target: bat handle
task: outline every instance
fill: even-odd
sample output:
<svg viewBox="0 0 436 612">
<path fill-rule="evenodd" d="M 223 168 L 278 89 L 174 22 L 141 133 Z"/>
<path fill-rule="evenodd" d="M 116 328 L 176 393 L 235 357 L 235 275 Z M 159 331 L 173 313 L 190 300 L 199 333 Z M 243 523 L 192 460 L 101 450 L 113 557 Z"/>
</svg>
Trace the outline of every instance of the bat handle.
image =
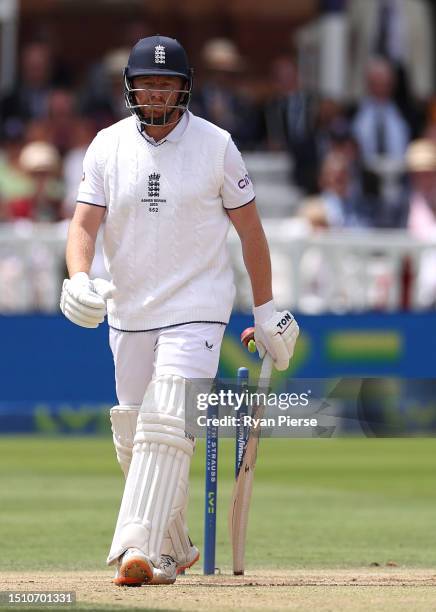
<svg viewBox="0 0 436 612">
<path fill-rule="evenodd" d="M 263 359 L 259 378 L 260 384 L 264 387 L 269 387 L 270 382 L 272 373 L 273 361 L 271 355 L 268 353 L 266 353 Z"/>
</svg>

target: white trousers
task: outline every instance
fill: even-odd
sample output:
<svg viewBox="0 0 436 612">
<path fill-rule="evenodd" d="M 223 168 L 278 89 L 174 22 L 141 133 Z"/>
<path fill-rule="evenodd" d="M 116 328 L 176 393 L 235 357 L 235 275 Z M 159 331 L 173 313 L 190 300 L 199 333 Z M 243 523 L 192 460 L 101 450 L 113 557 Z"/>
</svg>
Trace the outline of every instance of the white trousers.
<svg viewBox="0 0 436 612">
<path fill-rule="evenodd" d="M 226 325 L 215 323 L 190 323 L 153 331 L 141 332 L 126 332 L 110 329 L 110 346 L 114 357 L 116 389 L 119 405 L 141 405 L 148 385 L 153 376 L 168 375 L 180 376 L 188 379 L 193 378 L 213 379 L 217 372 L 221 345 Z"/>
</svg>

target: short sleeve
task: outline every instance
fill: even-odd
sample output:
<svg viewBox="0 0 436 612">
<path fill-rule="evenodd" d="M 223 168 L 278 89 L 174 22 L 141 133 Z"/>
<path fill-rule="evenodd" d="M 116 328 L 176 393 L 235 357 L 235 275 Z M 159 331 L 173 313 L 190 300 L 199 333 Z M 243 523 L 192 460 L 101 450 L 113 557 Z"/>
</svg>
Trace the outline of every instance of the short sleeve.
<svg viewBox="0 0 436 612">
<path fill-rule="evenodd" d="M 253 186 L 240 152 L 230 137 L 226 150 L 224 160 L 224 181 L 221 190 L 221 194 L 224 208 L 229 209 L 233 209 L 241 207 L 253 201 L 255 197 Z"/>
<path fill-rule="evenodd" d="M 104 189 L 104 157 L 103 138 L 99 132 L 89 146 L 85 155 L 83 163 L 83 170 L 82 179 L 79 186 L 77 202 L 106 207 L 106 201 Z"/>
</svg>

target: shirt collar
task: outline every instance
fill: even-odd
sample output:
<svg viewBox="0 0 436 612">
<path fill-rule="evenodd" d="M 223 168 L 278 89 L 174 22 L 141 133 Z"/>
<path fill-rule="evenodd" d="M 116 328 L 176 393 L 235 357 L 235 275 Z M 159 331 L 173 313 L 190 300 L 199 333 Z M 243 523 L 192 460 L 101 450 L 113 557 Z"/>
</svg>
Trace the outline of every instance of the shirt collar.
<svg viewBox="0 0 436 612">
<path fill-rule="evenodd" d="M 141 135 L 149 142 L 154 145 L 162 144 L 166 141 L 171 142 L 178 142 L 182 137 L 185 132 L 187 127 L 190 120 L 190 112 L 186 111 L 182 116 L 180 120 L 171 131 L 170 133 L 160 140 L 157 141 L 146 133 L 145 129 L 141 129 Z"/>
</svg>

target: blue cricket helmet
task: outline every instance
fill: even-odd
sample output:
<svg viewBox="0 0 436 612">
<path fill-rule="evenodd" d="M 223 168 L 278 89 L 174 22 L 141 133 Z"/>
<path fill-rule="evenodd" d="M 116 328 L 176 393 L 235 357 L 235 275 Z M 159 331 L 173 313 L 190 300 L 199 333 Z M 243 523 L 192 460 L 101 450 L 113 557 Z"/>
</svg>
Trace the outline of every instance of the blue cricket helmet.
<svg viewBox="0 0 436 612">
<path fill-rule="evenodd" d="M 140 107 L 137 103 L 131 82 L 134 77 L 151 75 L 180 77 L 184 79 L 184 89 L 180 91 L 179 99 L 171 114 L 178 108 L 182 115 L 187 109 L 191 98 L 193 79 L 193 70 L 190 66 L 186 52 L 180 43 L 175 39 L 158 35 L 139 40 L 132 49 L 126 66 L 124 70 L 124 76 L 126 107 L 135 114 L 141 123 L 147 125 L 154 125 L 143 117 Z M 164 120 L 164 124 L 170 123 Z"/>
</svg>

